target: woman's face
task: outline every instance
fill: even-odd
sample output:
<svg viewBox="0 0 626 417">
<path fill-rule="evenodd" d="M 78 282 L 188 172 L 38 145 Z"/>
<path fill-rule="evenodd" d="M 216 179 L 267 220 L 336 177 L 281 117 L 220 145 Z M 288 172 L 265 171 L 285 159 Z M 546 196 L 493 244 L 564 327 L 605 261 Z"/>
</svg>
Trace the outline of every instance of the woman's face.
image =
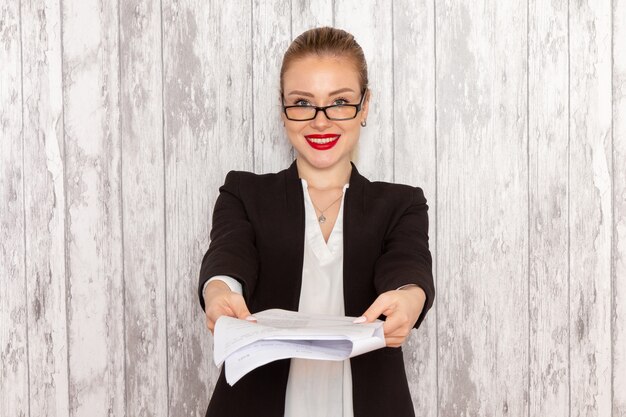
<svg viewBox="0 0 626 417">
<path fill-rule="evenodd" d="M 352 61 L 347 58 L 309 56 L 293 61 L 283 77 L 284 105 L 309 105 L 321 107 L 336 104 L 359 104 L 361 96 L 358 73 Z M 302 162 L 318 169 L 328 168 L 345 163 L 349 164 L 351 153 L 357 144 L 361 128 L 360 123 L 367 118 L 369 97 L 366 97 L 360 110 L 354 119 L 338 121 L 328 120 L 321 110 L 312 121 L 291 121 L 282 113 L 287 135 Z"/>
</svg>

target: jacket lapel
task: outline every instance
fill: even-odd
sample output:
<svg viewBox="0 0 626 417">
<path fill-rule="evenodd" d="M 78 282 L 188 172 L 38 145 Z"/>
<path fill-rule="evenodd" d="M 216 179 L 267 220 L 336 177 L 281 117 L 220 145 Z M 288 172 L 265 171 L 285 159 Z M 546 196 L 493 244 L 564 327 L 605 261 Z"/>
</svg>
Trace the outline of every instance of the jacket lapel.
<svg viewBox="0 0 626 417">
<path fill-rule="evenodd" d="M 285 257 L 286 269 L 288 274 L 286 282 L 288 286 L 287 291 L 288 302 L 287 303 L 287 308 L 294 311 L 298 310 L 302 279 L 302 271 L 304 255 L 305 224 L 304 199 L 302 184 L 298 174 L 296 160 L 294 160 L 290 167 L 285 171 L 285 202 L 286 212 L 284 216 L 284 221 L 287 227 L 286 231 L 290 237 L 288 242 L 284 242 Z"/>
<path fill-rule="evenodd" d="M 346 191 L 344 206 L 344 228 L 343 232 L 344 246 L 343 274 L 344 307 L 346 316 L 359 316 L 363 313 L 360 299 L 363 293 L 362 286 L 372 284 L 364 282 L 363 278 L 370 275 L 372 271 L 363 271 L 362 266 L 366 264 L 365 260 L 368 255 L 367 247 L 372 241 L 365 232 L 368 225 L 366 217 L 366 185 L 369 181 L 359 173 L 355 165 L 351 161 L 352 169 L 349 186 Z"/>
</svg>

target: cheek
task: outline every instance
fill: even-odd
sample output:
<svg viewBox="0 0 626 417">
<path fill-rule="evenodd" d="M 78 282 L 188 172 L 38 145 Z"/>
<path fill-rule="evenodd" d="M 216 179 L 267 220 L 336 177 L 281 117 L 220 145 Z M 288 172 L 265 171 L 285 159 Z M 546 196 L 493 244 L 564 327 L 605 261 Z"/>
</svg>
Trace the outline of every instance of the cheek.
<svg viewBox="0 0 626 417">
<path fill-rule="evenodd" d="M 355 123 L 348 127 L 346 127 L 346 132 L 349 132 L 351 136 L 358 137 L 360 133 L 360 125 L 357 123 Z"/>
<path fill-rule="evenodd" d="M 289 136 L 294 138 L 301 134 L 301 131 L 304 129 L 300 126 L 291 124 L 292 123 L 286 123 L 285 127 L 288 135 Z"/>
<path fill-rule="evenodd" d="M 298 142 L 299 141 L 299 137 L 301 136 L 299 132 L 300 130 L 293 127 L 286 126 L 286 134 L 290 142 L 290 143 L 294 144 Z"/>
</svg>

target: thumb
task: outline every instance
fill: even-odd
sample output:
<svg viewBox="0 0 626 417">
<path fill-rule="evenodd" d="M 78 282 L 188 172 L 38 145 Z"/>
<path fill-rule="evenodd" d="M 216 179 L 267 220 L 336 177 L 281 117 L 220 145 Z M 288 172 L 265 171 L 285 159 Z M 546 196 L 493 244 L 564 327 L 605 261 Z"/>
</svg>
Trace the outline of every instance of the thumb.
<svg viewBox="0 0 626 417">
<path fill-rule="evenodd" d="M 250 312 L 243 298 L 244 297 L 237 297 L 234 301 L 232 307 L 233 312 L 238 319 L 245 319 L 249 320 L 249 317 L 252 317 Z"/>
<path fill-rule="evenodd" d="M 372 304 L 363 314 L 362 316 L 354 320 L 354 323 L 363 323 L 367 322 L 369 323 L 374 321 L 382 314 L 388 309 L 387 299 L 384 295 L 380 295 Z"/>
</svg>

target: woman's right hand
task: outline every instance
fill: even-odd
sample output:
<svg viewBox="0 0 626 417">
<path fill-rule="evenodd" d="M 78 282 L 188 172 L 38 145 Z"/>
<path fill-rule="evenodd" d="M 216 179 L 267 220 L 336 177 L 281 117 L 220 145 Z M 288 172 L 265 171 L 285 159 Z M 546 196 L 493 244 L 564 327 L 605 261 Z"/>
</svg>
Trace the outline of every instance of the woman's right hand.
<svg viewBox="0 0 626 417">
<path fill-rule="evenodd" d="M 205 309 L 208 329 L 213 333 L 217 319 L 221 316 L 225 315 L 231 317 L 255 321 L 248 309 L 243 296 L 231 290 L 226 283 L 220 280 L 215 280 L 208 283 L 204 291 Z"/>
</svg>

